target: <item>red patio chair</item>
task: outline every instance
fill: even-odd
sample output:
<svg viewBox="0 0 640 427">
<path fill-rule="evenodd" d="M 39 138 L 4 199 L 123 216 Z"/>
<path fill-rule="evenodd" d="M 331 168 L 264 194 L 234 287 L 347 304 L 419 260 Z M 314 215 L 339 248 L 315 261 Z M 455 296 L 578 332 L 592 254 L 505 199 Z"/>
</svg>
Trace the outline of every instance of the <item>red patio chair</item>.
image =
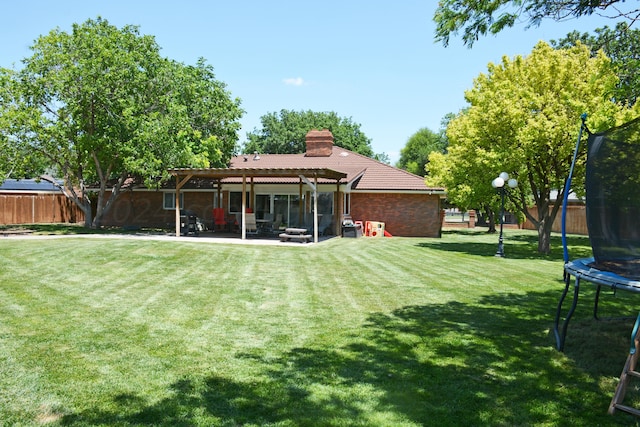
<svg viewBox="0 0 640 427">
<path fill-rule="evenodd" d="M 223 208 L 214 208 L 213 210 L 214 224 L 214 229 L 220 230 L 218 229 L 226 230 L 227 228 L 228 223 L 225 219 L 225 215 L 224 210 Z"/>
</svg>

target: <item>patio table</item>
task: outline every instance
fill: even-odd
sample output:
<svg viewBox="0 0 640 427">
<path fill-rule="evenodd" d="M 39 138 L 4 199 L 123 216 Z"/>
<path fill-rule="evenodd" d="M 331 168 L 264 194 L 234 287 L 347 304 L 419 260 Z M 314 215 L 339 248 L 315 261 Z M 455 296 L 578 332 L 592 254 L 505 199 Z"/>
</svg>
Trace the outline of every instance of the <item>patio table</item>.
<svg viewBox="0 0 640 427">
<path fill-rule="evenodd" d="M 284 242 L 294 239 L 299 240 L 303 243 L 309 242 L 312 237 L 310 234 L 307 234 L 307 228 L 286 228 L 284 233 L 279 234 L 280 240 Z"/>
<path fill-rule="evenodd" d="M 266 219 L 256 219 L 256 224 L 258 228 L 259 232 L 263 233 L 269 230 L 273 221 Z"/>
</svg>

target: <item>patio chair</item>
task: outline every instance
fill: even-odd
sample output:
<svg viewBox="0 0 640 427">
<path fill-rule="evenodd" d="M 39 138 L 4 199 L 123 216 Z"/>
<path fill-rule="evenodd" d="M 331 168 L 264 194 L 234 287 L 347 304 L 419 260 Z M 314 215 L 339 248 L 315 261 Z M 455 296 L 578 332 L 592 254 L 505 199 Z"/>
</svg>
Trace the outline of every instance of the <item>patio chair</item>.
<svg viewBox="0 0 640 427">
<path fill-rule="evenodd" d="M 227 217 L 227 221 L 229 225 L 230 231 L 236 233 L 240 232 L 241 216 L 241 214 L 237 213 L 235 214 L 231 214 Z"/>
<path fill-rule="evenodd" d="M 282 225 L 283 221 L 283 214 L 281 213 L 277 213 L 271 225 L 271 232 L 274 234 L 278 234 L 280 231 L 280 226 Z"/>
<path fill-rule="evenodd" d="M 223 208 L 214 208 L 213 210 L 214 224 L 214 230 L 226 230 L 228 225 L 228 223 L 225 219 L 225 215 L 224 210 Z"/>
<path fill-rule="evenodd" d="M 256 218 L 254 213 L 245 213 L 245 221 L 246 219 L 245 230 L 246 234 L 257 235 L 258 233 Z"/>
</svg>

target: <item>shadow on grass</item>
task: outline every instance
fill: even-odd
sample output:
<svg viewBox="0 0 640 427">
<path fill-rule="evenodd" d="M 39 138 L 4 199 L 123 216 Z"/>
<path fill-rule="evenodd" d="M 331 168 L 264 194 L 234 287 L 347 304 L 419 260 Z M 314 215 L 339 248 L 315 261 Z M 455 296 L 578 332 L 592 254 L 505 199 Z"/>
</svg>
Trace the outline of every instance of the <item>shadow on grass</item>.
<svg viewBox="0 0 640 427">
<path fill-rule="evenodd" d="M 22 232 L 43 235 L 72 235 L 95 234 L 123 234 L 146 233 L 151 234 L 164 233 L 168 230 L 153 228 L 143 228 L 103 227 L 95 229 L 85 227 L 80 224 L 54 223 L 56 224 L 30 224 L 8 225 L 0 225 L 0 233 L 5 232 Z"/>
<path fill-rule="evenodd" d="M 277 357 L 268 357 L 263 350 L 229 355 L 250 365 L 260 372 L 253 380 L 233 380 L 222 374 L 201 374 L 197 372 L 172 384 L 167 391 L 168 397 L 155 401 L 129 394 L 116 395 L 102 406 L 63 417 L 62 425 L 139 425 L 178 426 L 207 425 L 269 425 L 288 426 L 311 425 L 477 425 L 628 425 L 631 419 L 624 414 L 608 416 L 607 408 L 628 349 L 626 335 L 631 326 L 626 323 L 596 322 L 588 318 L 588 308 L 579 311 L 569 339 L 583 335 L 597 338 L 597 345 L 578 347 L 572 342 L 566 355 L 556 351 L 550 330 L 559 292 L 534 292 L 526 294 L 501 294 L 488 296 L 473 305 L 451 302 L 440 304 L 407 306 L 388 313 L 372 313 L 362 327 L 353 332 L 346 343 L 336 348 L 294 348 Z M 626 309 L 626 301 L 612 301 L 609 306 L 613 311 Z"/>
<path fill-rule="evenodd" d="M 476 256 L 495 256 L 498 246 L 498 234 L 475 230 L 448 230 L 443 235 L 443 239 L 434 239 L 419 243 L 418 246 L 430 249 L 463 253 Z M 531 231 L 511 230 L 509 234 L 504 236 L 504 250 L 507 257 L 513 259 L 545 259 L 553 261 L 563 261 L 563 254 L 561 237 L 558 233 L 551 236 L 551 252 L 547 255 L 538 253 L 538 238 L 536 233 Z M 570 258 L 574 259 L 592 256 L 591 247 L 587 236 L 570 235 L 568 241 Z M 462 237 L 458 242 L 457 237 Z"/>
</svg>

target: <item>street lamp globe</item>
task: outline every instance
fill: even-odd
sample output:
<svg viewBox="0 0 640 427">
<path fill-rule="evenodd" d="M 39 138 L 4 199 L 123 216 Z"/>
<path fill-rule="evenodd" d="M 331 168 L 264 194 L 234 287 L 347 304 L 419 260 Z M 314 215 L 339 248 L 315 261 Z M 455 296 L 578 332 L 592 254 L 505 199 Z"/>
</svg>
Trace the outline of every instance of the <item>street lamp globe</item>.
<svg viewBox="0 0 640 427">
<path fill-rule="evenodd" d="M 493 188 L 499 190 L 501 198 L 500 226 L 500 233 L 499 238 L 498 249 L 495 255 L 499 257 L 504 257 L 503 233 L 504 213 L 504 201 L 506 189 L 505 182 L 510 189 L 517 187 L 517 180 L 513 178 L 509 178 L 509 174 L 507 172 L 503 172 L 491 182 Z"/>
<path fill-rule="evenodd" d="M 503 188 L 504 184 L 504 179 L 500 177 L 496 177 L 492 182 L 493 189 L 494 188 L 498 188 L 496 189 Z"/>
</svg>

